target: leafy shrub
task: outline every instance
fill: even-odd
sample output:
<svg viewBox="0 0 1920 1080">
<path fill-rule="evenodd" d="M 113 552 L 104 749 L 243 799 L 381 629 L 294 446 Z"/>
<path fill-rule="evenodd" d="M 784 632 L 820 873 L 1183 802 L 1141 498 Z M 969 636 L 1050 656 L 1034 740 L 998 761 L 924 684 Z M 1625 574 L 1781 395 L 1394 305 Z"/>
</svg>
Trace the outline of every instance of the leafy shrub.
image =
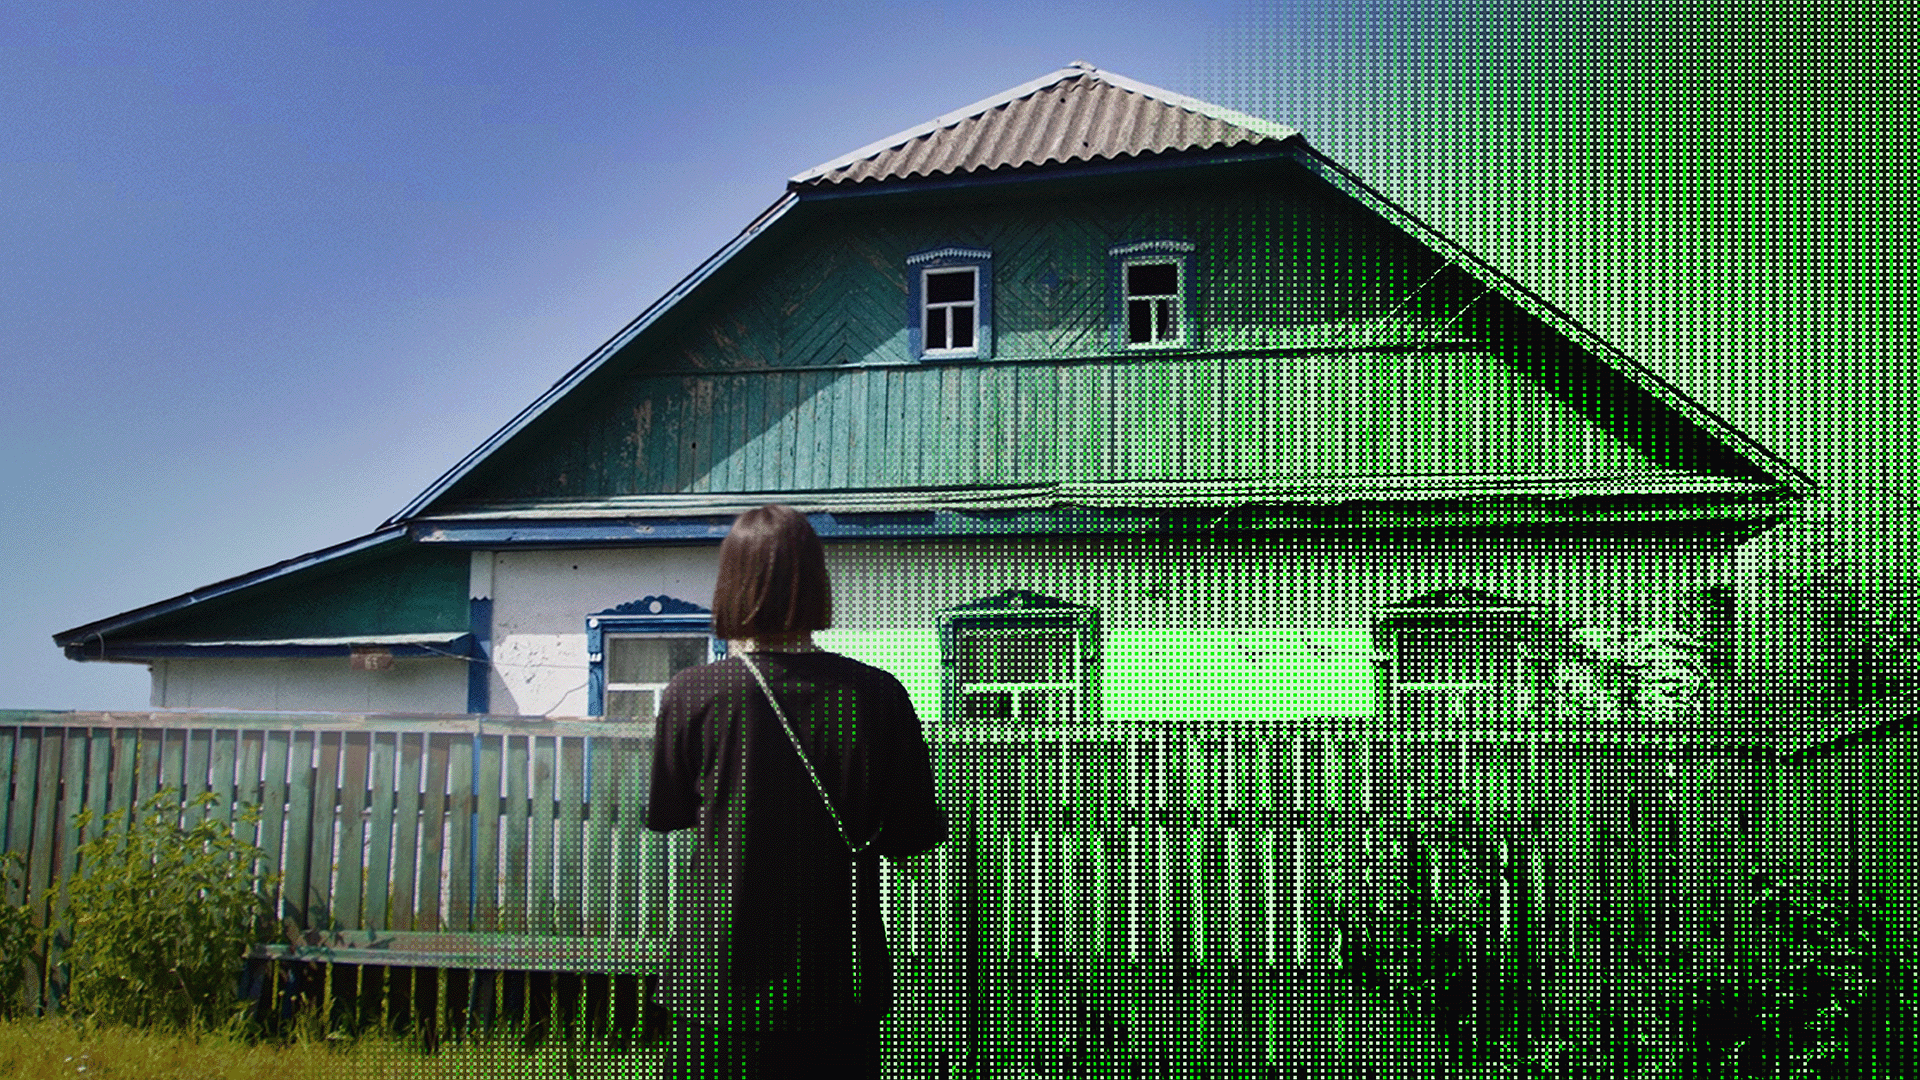
<svg viewBox="0 0 1920 1080">
<path fill-rule="evenodd" d="M 25 896 L 25 861 L 20 852 L 9 851 L 0 855 L 0 1017 L 12 1017 L 20 1011 L 25 983 L 26 964 L 34 958 L 34 946 L 39 936 L 33 925 L 28 904 L 8 902 L 7 897 Z"/>
<path fill-rule="evenodd" d="M 1806 876 L 1763 873 L 1750 904 L 1751 918 L 1774 947 L 1727 978 L 1704 979 L 1690 988 L 1687 1017 L 1695 1075 L 1733 1080 L 1748 1077 L 1834 1080 L 1909 1076 L 1920 1030 L 1920 1001 L 1911 960 L 1888 948 L 1884 917 L 1865 906 L 1845 900 L 1839 889 Z"/>
<path fill-rule="evenodd" d="M 254 867 L 265 851 L 237 836 L 234 825 L 203 814 L 216 800 L 211 791 L 183 804 L 175 790 L 162 790 L 140 803 L 133 814 L 121 810 L 104 816 L 100 832 L 79 847 L 80 873 L 65 884 L 70 945 L 65 955 L 72 973 L 66 1000 L 68 1012 L 106 1022 L 200 1027 L 225 1022 L 234 1013 L 237 979 L 248 944 L 271 937 L 272 912 L 265 895 L 277 882 L 277 875 L 257 876 Z M 249 826 L 260 820 L 258 807 L 244 806 L 235 823 Z M 79 829 L 93 824 L 90 811 L 75 817 Z M 180 824 L 186 811 L 201 819 L 189 827 Z"/>
<path fill-rule="evenodd" d="M 1394 996 L 1431 1017 L 1452 1045 L 1463 1050 L 1471 1037 L 1487 1035 L 1474 1027 L 1473 943 L 1477 933 L 1492 919 L 1493 905 L 1476 858 L 1493 847 L 1493 839 L 1471 823 L 1464 809 L 1452 800 L 1434 797 L 1403 819 L 1381 819 L 1371 823 L 1361 845 L 1366 851 L 1351 869 L 1340 916 L 1342 967 L 1359 985 Z M 1497 986 L 1499 1000 L 1509 1011 L 1527 1007 L 1529 991 L 1510 979 Z M 1496 1023 L 1511 1028 L 1511 1018 L 1499 1018 Z"/>
</svg>

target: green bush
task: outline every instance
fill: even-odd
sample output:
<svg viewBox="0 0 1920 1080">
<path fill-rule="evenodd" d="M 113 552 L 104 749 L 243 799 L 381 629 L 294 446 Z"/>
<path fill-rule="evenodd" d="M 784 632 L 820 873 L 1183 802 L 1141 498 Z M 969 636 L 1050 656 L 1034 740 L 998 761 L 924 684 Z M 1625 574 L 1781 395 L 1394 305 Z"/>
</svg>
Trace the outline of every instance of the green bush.
<svg viewBox="0 0 1920 1080">
<path fill-rule="evenodd" d="M 202 1027 L 226 1023 L 237 1012 L 237 979 L 248 944 L 274 937 L 269 901 L 278 875 L 259 876 L 254 868 L 265 852 L 236 835 L 235 824 L 252 825 L 260 819 L 258 807 L 243 806 L 233 824 L 204 815 L 216 798 L 209 791 L 184 804 L 175 790 L 162 790 L 140 803 L 132 814 L 122 810 L 106 815 L 97 834 L 78 848 L 80 872 L 65 884 L 70 980 L 65 1001 L 68 1013 L 110 1023 Z M 81 812 L 74 821 L 83 830 L 94 822 L 90 812 Z M 184 827 L 183 814 L 196 823 Z"/>
<path fill-rule="evenodd" d="M 1846 898 L 1839 888 L 1806 876 L 1771 873 L 1758 876 L 1750 915 L 1770 946 L 1727 978 L 1705 979 L 1691 986 L 1687 1008 L 1692 1075 L 1728 1080 L 1751 1077 L 1834 1080 L 1911 1076 L 1913 1056 L 1920 1047 L 1920 999 L 1912 959 L 1890 948 L 1883 914 Z"/>
<path fill-rule="evenodd" d="M 32 920 L 30 907 L 24 903 L 9 902 L 7 898 L 25 896 L 25 860 L 19 852 L 10 851 L 0 854 L 0 1017 L 13 1017 L 21 1011 L 27 964 L 35 958 L 34 946 L 39 937 Z"/>
</svg>

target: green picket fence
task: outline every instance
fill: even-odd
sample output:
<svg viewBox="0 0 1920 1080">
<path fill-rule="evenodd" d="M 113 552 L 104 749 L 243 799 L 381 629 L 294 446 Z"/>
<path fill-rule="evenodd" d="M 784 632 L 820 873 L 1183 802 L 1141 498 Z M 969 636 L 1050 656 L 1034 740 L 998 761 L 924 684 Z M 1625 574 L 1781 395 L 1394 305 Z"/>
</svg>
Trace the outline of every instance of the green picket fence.
<svg viewBox="0 0 1920 1080">
<path fill-rule="evenodd" d="M 1681 733 L 1398 731 L 1334 718 L 1289 727 L 1168 724 L 1009 731 L 931 730 L 938 786 L 955 835 L 912 873 L 883 876 L 883 901 L 897 963 L 890 1051 L 928 1072 L 993 1059 L 1238 1059 L 1267 1064 L 1323 1051 L 1332 1031 L 1354 1055 L 1393 1035 L 1325 1012 L 1343 912 L 1356 902 L 1379 836 L 1438 797 L 1463 811 L 1462 873 L 1481 907 L 1473 942 L 1478 1030 L 1577 1026 L 1621 963 L 1686 965 L 1721 950 L 1741 932 L 1730 915 L 1751 857 L 1771 753 L 1748 742 Z M 60 877 L 77 872 L 75 812 L 123 809 L 162 786 L 218 795 L 210 812 L 229 821 L 240 804 L 263 808 L 254 839 L 285 878 L 275 898 L 289 933 L 254 950 L 255 961 L 332 962 L 337 996 L 362 1016 L 479 1019 L 492 1003 L 537 1019 L 547 990 L 566 984 L 633 1021 L 638 978 L 656 969 L 665 944 L 681 844 L 640 828 L 651 750 L 651 726 L 504 718 L 202 713 L 0 713 L 0 762 L 12 775 L 0 835 L 30 862 L 24 895 L 44 924 Z M 35 966 L 33 991 L 56 1003 L 62 975 L 58 949 Z"/>
<path fill-rule="evenodd" d="M 13 777 L 0 817 L 6 848 L 26 855 L 28 872 L 21 893 L 40 925 L 58 917 L 56 882 L 78 871 L 76 812 L 125 810 L 159 789 L 216 795 L 207 812 L 230 822 L 241 805 L 259 806 L 261 819 L 243 835 L 268 853 L 260 872 L 283 875 L 273 898 L 284 932 L 252 950 L 254 959 L 489 974 L 477 983 L 461 975 L 452 995 L 462 1009 L 493 986 L 491 972 L 564 972 L 635 977 L 657 969 L 669 923 L 674 841 L 640 828 L 651 748 L 651 727 L 505 718 L 199 713 L 0 713 L 0 763 Z M 30 989 L 44 1007 L 56 1007 L 63 983 L 60 942 L 30 965 Z M 402 1001 L 369 1001 L 372 1009 L 407 1012 L 416 993 L 409 987 Z M 447 989 L 437 985 L 419 990 L 437 1000 Z M 357 984 L 342 1001 L 365 994 Z"/>
<path fill-rule="evenodd" d="M 1463 873 L 1480 905 L 1471 950 L 1475 977 L 1472 1028 L 1485 1039 L 1599 1024 L 1611 1005 L 1607 988 L 1629 969 L 1677 973 L 1716 963 L 1742 934 L 1736 915 L 1772 753 L 1752 742 L 1677 731 L 1388 731 L 1347 717 L 1285 727 L 1174 724 L 1030 731 L 933 733 L 937 774 L 957 835 L 914 880 L 894 879 L 888 892 L 901 966 L 925 989 L 896 1003 L 896 1037 L 938 1069 L 941 1056 L 977 1061 L 1117 1060 L 1239 1062 L 1254 1068 L 1333 1053 L 1375 1059 L 1402 1035 L 1358 1001 L 1338 1002 L 1339 925 L 1382 860 L 1367 851 L 1367 828 L 1388 832 L 1437 798 L 1462 810 Z"/>
</svg>

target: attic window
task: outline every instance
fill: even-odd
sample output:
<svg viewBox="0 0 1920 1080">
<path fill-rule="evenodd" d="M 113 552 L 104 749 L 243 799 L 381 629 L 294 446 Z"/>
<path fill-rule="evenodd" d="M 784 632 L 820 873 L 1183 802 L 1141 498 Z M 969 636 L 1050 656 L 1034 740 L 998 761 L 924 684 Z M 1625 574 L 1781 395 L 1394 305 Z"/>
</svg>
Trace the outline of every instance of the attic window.
<svg viewBox="0 0 1920 1080">
<path fill-rule="evenodd" d="M 970 351 L 974 348 L 977 306 L 977 270 L 967 269 L 924 271 L 925 299 L 923 325 L 923 352 Z"/>
<path fill-rule="evenodd" d="M 916 253 L 908 258 L 910 354 L 916 359 L 986 358 L 990 352 L 991 330 L 991 253 L 980 249 L 947 247 Z"/>
<path fill-rule="evenodd" d="M 1180 266 L 1177 262 L 1137 261 L 1125 264 L 1128 344 L 1133 345 L 1168 344 L 1180 338 Z"/>
<path fill-rule="evenodd" d="M 1192 244 L 1184 241 L 1159 240 L 1128 243 L 1110 248 L 1114 302 L 1113 332 L 1116 349 L 1124 350 L 1181 347 L 1192 343 Z"/>
</svg>

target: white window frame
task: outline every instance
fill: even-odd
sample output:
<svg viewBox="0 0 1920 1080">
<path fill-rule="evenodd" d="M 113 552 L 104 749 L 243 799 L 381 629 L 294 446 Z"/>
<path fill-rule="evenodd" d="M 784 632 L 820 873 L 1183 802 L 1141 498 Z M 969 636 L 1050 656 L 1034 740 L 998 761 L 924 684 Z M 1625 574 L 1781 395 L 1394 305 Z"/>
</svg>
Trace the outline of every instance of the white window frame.
<svg viewBox="0 0 1920 1080">
<path fill-rule="evenodd" d="M 1195 244 L 1180 240 L 1146 240 L 1115 245 L 1109 249 L 1111 293 L 1111 331 L 1115 348 L 1120 351 L 1146 351 L 1190 348 L 1197 343 L 1193 267 Z M 1175 272 L 1175 292 L 1168 299 L 1169 315 L 1175 331 L 1170 337 L 1138 342 L 1131 340 L 1131 305 L 1136 298 L 1130 290 L 1128 279 L 1130 268 L 1143 265 L 1173 265 Z M 1139 299 L 1161 299 L 1165 294 L 1149 294 Z"/>
<path fill-rule="evenodd" d="M 1081 726 L 1085 720 L 1085 657 L 1077 636 L 1067 627 L 977 627 L 957 626 L 954 631 L 955 638 L 972 638 L 976 639 L 1025 637 L 1048 638 L 1060 641 L 1069 650 L 1068 679 L 1064 681 L 970 682 L 956 677 L 956 707 L 969 695 L 1005 693 L 1012 695 L 1012 716 L 1008 722 L 1016 731 L 1035 731 L 1038 719 L 1033 698 L 1044 693 L 1066 693 L 1070 728 Z"/>
<path fill-rule="evenodd" d="M 1097 637 L 1095 611 L 1017 590 L 942 612 L 943 690 L 943 726 L 991 737 L 1004 734 L 1022 738 L 1061 734 L 1084 729 L 1093 722 L 1092 675 Z M 958 669 L 957 644 L 964 639 L 1008 638 L 1021 636 L 1055 638 L 1069 651 L 1065 680 L 1003 682 L 966 680 Z M 1003 723 L 962 720 L 967 695 L 1011 693 L 1013 715 Z M 1034 715 L 1033 697 L 1045 693 L 1065 693 L 1068 715 L 1056 721 L 1062 728 L 1036 726 L 1046 717 Z"/>
<path fill-rule="evenodd" d="M 630 640 L 694 639 L 706 643 L 706 651 L 710 659 L 713 648 L 711 635 L 698 633 L 669 633 L 626 630 L 607 631 L 603 636 L 603 647 L 608 674 L 603 685 L 603 694 L 599 716 L 603 718 L 613 718 L 612 699 L 616 693 L 650 692 L 654 695 L 655 711 L 657 715 L 660 696 L 668 682 L 618 683 L 612 681 L 610 657 L 616 642 Z M 616 722 L 635 722 L 635 719 L 622 718 Z"/>
<path fill-rule="evenodd" d="M 929 356 L 956 355 L 972 355 L 977 352 L 979 333 L 979 269 L 974 266 L 930 267 L 921 270 L 922 354 Z M 966 274 L 971 284 L 969 298 L 963 301 L 935 301 L 930 298 L 930 280 L 934 275 Z M 962 306 L 970 310 L 967 320 L 968 344 L 961 346 L 951 345 L 935 347 L 925 345 L 937 316 L 943 324 L 943 339 L 948 342 L 955 341 L 953 312 Z"/>
<path fill-rule="evenodd" d="M 1129 349 L 1144 349 L 1178 347 L 1186 343 L 1186 324 L 1184 299 L 1186 271 L 1184 260 L 1168 257 L 1140 257 L 1121 261 L 1122 302 L 1124 307 L 1122 315 L 1123 329 Z M 1170 266 L 1174 270 L 1175 284 L 1172 294 L 1136 294 L 1131 291 L 1129 281 L 1131 269 L 1137 266 Z M 1132 307 L 1137 300 L 1153 304 L 1149 339 L 1135 342 L 1132 337 Z M 1163 336 L 1153 335 L 1151 331 L 1161 329 L 1162 314 L 1172 325 L 1173 332 Z"/>
<path fill-rule="evenodd" d="M 915 360 L 989 359 L 992 347 L 992 267 L 990 251 L 976 248 L 949 246 L 914 253 L 907 258 L 909 355 Z M 972 282 L 972 301 L 934 301 L 929 300 L 929 280 L 934 274 L 968 272 Z M 953 346 L 953 309 L 971 305 L 971 345 Z M 937 348 L 927 348 L 928 328 L 936 317 L 942 320 L 947 344 Z"/>
<path fill-rule="evenodd" d="M 673 637 L 703 639 L 707 642 L 707 661 L 712 662 L 724 657 L 724 642 L 711 634 L 711 613 L 705 608 L 664 595 L 650 596 L 589 615 L 586 621 L 588 661 L 588 714 L 593 719 L 605 719 L 607 715 L 607 698 L 610 693 L 648 689 L 656 690 L 656 712 L 658 705 L 657 688 L 666 685 L 649 683 L 615 684 L 608 681 L 608 639 Z"/>
<path fill-rule="evenodd" d="M 1464 604 L 1432 605 L 1430 599 L 1448 597 L 1444 593 L 1387 609 L 1392 614 L 1375 622 L 1374 635 L 1384 718 L 1395 728 L 1408 728 L 1412 712 L 1438 720 L 1438 730 L 1493 735 L 1534 728 L 1540 723 L 1542 655 L 1535 639 L 1537 631 L 1530 606 L 1487 594 L 1472 594 Z M 1504 654 L 1505 663 L 1493 663 L 1483 677 L 1407 678 L 1410 646 L 1417 642 L 1428 649 L 1441 642 L 1452 646 L 1442 652 L 1460 659 L 1473 652 Z M 1414 701 L 1428 702 L 1428 708 L 1414 709 Z M 1469 673 L 1456 670 L 1442 676 L 1461 676 Z M 1464 659 L 1456 660 L 1460 667 L 1470 666 Z"/>
</svg>

